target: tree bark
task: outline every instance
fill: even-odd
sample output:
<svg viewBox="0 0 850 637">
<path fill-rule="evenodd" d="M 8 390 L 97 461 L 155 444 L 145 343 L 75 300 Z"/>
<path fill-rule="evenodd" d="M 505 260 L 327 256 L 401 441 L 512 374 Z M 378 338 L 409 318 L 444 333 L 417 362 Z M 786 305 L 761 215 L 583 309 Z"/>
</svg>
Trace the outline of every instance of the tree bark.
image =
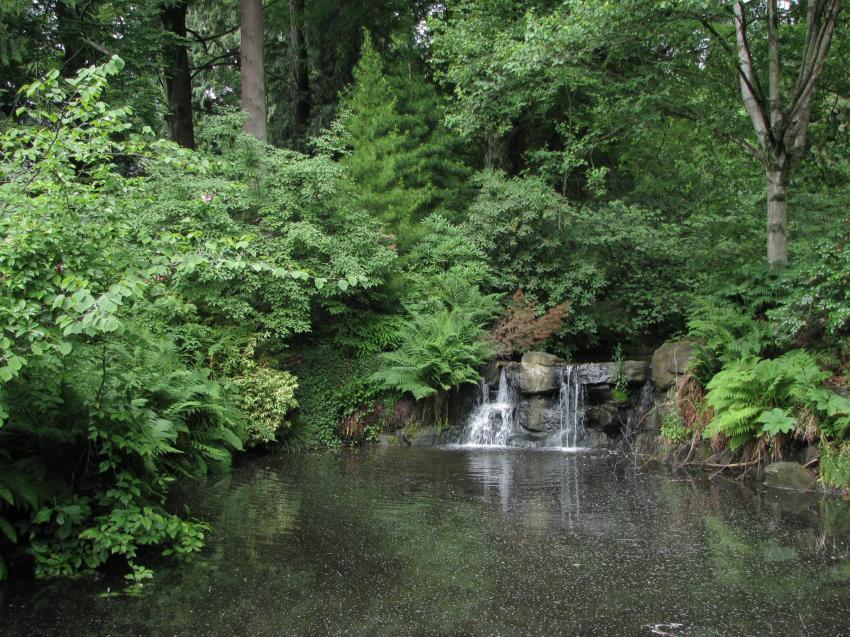
<svg viewBox="0 0 850 637">
<path fill-rule="evenodd" d="M 245 132 L 262 141 L 267 141 L 266 101 L 263 50 L 263 9 L 261 0 L 240 0 L 241 32 L 240 62 L 241 66 L 240 82 L 241 86 L 241 108 L 248 114 L 244 127 Z"/>
<path fill-rule="evenodd" d="M 769 268 L 781 268 L 788 265 L 788 235 L 787 231 L 788 217 L 788 190 L 790 170 L 786 167 L 771 168 L 766 171 L 767 183 L 768 218 L 767 229 L 767 256 Z"/>
<path fill-rule="evenodd" d="M 302 132 L 309 122 L 311 111 L 311 94 L 310 90 L 308 56 L 303 33 L 304 15 L 304 0 L 289 0 L 291 30 L 291 41 L 293 60 L 293 75 L 295 86 L 294 115 L 294 126 L 296 133 Z"/>
<path fill-rule="evenodd" d="M 64 0 L 59 0 L 56 5 L 56 12 L 58 36 L 63 52 L 63 59 L 62 64 L 64 76 L 71 77 L 75 76 L 80 70 L 86 66 L 88 61 L 85 56 L 82 29 L 82 19 L 75 5 Z"/>
<path fill-rule="evenodd" d="M 173 3 L 168 3 L 161 8 L 160 16 L 163 27 L 169 34 L 169 41 L 165 42 L 163 49 L 166 66 L 164 72 L 165 85 L 169 109 L 167 120 L 170 138 L 182 147 L 195 149 L 195 142 L 192 107 L 192 91 L 190 67 L 187 47 L 185 41 L 187 33 L 186 18 L 189 0 L 178 0 Z"/>
</svg>

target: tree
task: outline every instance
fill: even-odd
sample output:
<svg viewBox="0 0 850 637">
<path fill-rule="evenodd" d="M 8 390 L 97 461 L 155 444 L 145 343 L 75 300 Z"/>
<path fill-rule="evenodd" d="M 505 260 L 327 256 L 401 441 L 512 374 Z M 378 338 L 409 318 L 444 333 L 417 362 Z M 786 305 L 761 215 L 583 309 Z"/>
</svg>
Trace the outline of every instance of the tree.
<svg viewBox="0 0 850 637">
<path fill-rule="evenodd" d="M 796 80 L 790 92 L 782 89 L 790 84 L 783 80 L 778 31 L 781 18 L 793 22 L 793 16 L 781 16 L 782 11 L 789 12 L 792 3 L 781 3 L 785 6 L 781 11 L 776 0 L 767 0 L 767 88 L 766 93 L 756 71 L 750 36 L 751 13 L 741 0 L 733 4 L 738 63 L 736 68 L 744 106 L 752 122 L 759 146 L 752 149 L 766 171 L 768 216 L 767 257 L 770 267 L 785 267 L 788 263 L 788 191 L 792 170 L 806 152 L 806 138 L 812 111 L 813 94 L 829 51 L 837 18 L 841 8 L 841 0 L 810 0 L 806 9 L 805 36 Z M 783 93 L 787 93 L 787 100 L 783 105 Z"/>
<path fill-rule="evenodd" d="M 306 44 L 304 40 L 303 26 L 304 20 L 304 0 L 290 0 L 289 4 L 291 25 L 290 32 L 293 62 L 292 70 L 295 87 L 295 98 L 293 122 L 296 134 L 300 133 L 307 125 L 310 119 L 311 101 L 308 60 Z"/>
<path fill-rule="evenodd" d="M 267 127 L 265 81 L 263 50 L 263 11 L 262 0 L 240 0 L 241 31 L 241 45 L 240 52 L 241 72 L 240 76 L 241 94 L 241 106 L 248 116 L 245 122 L 245 131 L 262 141 L 267 141 Z"/>
<path fill-rule="evenodd" d="M 768 181 L 768 263 L 777 268 L 788 263 L 787 216 L 789 183 L 794 168 L 805 155 L 808 123 L 819 114 L 815 92 L 826 63 L 842 0 L 779 3 L 775 0 L 683 0 L 661 3 L 648 0 L 616 4 L 603 0 L 571 0 L 553 9 L 546 0 L 537 0 L 503 14 L 488 5 L 466 4 L 461 12 L 438 27 L 435 47 L 445 81 L 454 89 L 456 108 L 449 121 L 467 135 L 490 131 L 510 132 L 516 121 L 528 122 L 533 114 L 549 112 L 554 123 L 561 117 L 581 134 L 575 141 L 625 139 L 668 118 L 688 119 L 708 141 L 734 144 L 760 162 Z M 589 154 L 605 150 L 597 143 L 590 146 Z M 747 117 L 738 117 L 742 97 Z M 748 139 L 754 126 L 757 140 Z M 767 60 L 761 70 L 757 60 Z"/>
<path fill-rule="evenodd" d="M 194 149 L 195 145 L 192 106 L 192 88 L 188 52 L 185 39 L 187 35 L 186 18 L 190 0 L 167 0 L 161 9 L 160 16 L 166 37 L 163 47 L 163 52 L 165 64 L 164 77 L 169 109 L 166 118 L 171 139 L 183 147 Z"/>
</svg>

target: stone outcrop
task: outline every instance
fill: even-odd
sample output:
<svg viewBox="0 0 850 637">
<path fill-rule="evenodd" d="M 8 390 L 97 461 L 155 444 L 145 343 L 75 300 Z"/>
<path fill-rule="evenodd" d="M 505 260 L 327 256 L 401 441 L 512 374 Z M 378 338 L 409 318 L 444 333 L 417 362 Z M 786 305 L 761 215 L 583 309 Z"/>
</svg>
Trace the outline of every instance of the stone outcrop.
<svg viewBox="0 0 850 637">
<path fill-rule="evenodd" d="M 613 362 L 605 362 L 603 363 L 590 363 L 577 366 L 580 382 L 584 384 L 597 385 L 603 384 L 614 385 L 617 381 L 617 364 Z M 625 361 L 621 372 L 629 384 L 643 384 L 646 380 L 649 369 L 649 363 L 645 361 Z"/>
<path fill-rule="evenodd" d="M 690 341 L 666 342 L 654 352 L 651 361 L 651 380 L 656 391 L 661 392 L 665 391 L 674 385 L 677 376 L 684 375 L 687 371 L 687 367 L 695 352 L 695 344 Z"/>
<path fill-rule="evenodd" d="M 520 393 L 528 395 L 552 393 L 560 387 L 560 376 L 564 361 L 556 356 L 543 352 L 528 352 L 522 358 L 519 368 L 519 383 Z"/>
</svg>

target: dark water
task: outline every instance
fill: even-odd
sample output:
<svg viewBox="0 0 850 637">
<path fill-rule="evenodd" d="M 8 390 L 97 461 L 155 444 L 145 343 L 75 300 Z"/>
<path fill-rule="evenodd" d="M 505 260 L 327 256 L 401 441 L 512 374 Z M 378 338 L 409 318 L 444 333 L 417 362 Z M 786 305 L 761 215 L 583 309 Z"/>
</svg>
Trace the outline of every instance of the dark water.
<svg viewBox="0 0 850 637">
<path fill-rule="evenodd" d="M 352 451 L 302 457 L 261 457 L 186 494 L 194 514 L 214 522 L 216 530 L 204 555 L 190 564 L 163 566 L 141 597 L 98 597 L 107 582 L 52 582 L 27 591 L 7 591 L 0 630 L 3 635 L 650 635 L 654 625 L 675 635 L 850 635 L 850 504 L 832 499 L 782 494 L 752 484 L 675 478 L 666 472 L 638 472 L 621 458 L 542 451 L 396 449 Z"/>
</svg>

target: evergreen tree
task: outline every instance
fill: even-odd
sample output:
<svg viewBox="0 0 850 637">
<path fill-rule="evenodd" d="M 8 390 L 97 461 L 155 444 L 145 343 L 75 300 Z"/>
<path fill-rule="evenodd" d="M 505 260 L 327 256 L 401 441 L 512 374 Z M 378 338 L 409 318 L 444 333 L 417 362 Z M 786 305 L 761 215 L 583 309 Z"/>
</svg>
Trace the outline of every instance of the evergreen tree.
<svg viewBox="0 0 850 637">
<path fill-rule="evenodd" d="M 354 70 L 354 84 L 341 101 L 344 140 L 351 153 L 342 161 L 354 180 L 361 205 L 398 237 L 402 248 L 415 240 L 417 224 L 432 212 L 439 211 L 450 218 L 455 217 L 463 204 L 463 180 L 469 170 L 455 158 L 456 152 L 446 130 L 442 127 L 440 99 L 422 74 L 414 73 L 411 65 L 407 75 L 386 73 L 382 59 L 366 34 L 361 58 Z"/>
</svg>

